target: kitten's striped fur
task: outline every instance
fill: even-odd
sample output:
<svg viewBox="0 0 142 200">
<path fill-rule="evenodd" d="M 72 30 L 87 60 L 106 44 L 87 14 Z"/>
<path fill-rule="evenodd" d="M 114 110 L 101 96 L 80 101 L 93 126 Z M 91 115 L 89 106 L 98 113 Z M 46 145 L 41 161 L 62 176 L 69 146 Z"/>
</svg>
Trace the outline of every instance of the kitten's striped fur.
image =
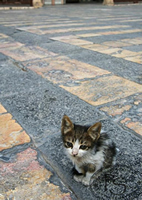
<svg viewBox="0 0 142 200">
<path fill-rule="evenodd" d="M 74 176 L 74 179 L 79 182 L 81 182 L 85 185 L 89 185 L 91 182 L 91 177 L 98 176 L 103 169 L 106 169 L 110 167 L 115 163 L 115 159 L 116 151 L 115 145 L 106 133 L 104 133 L 100 134 L 101 130 L 101 123 L 99 122 L 89 127 L 87 126 L 82 126 L 74 124 L 72 122 L 68 116 L 64 115 L 64 116 L 62 120 L 62 124 L 61 129 L 63 142 L 67 153 L 69 157 L 72 161 L 74 165 L 76 173 Z"/>
</svg>

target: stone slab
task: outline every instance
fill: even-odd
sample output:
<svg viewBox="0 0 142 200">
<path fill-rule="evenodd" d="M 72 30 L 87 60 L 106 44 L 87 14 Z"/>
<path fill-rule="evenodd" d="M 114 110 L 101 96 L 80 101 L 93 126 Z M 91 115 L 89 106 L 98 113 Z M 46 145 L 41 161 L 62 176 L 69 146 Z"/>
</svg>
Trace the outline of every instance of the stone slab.
<svg viewBox="0 0 142 200">
<path fill-rule="evenodd" d="M 135 83 L 123 78 L 116 76 L 108 76 L 104 77 L 98 78 L 94 80 L 82 81 L 79 86 L 67 87 L 69 86 L 60 86 L 62 87 L 73 94 L 78 96 L 82 99 L 95 106 L 107 103 L 122 98 L 129 96 L 136 93 L 142 92 L 142 88 L 140 84 Z M 94 89 L 95 87 L 95 91 Z"/>
<path fill-rule="evenodd" d="M 2 48 L 1 47 L 0 52 L 18 61 L 23 61 L 35 59 L 40 58 L 55 56 L 56 54 L 52 52 L 50 52 L 37 46 L 27 46 L 29 47 L 24 46 L 20 48 L 17 45 L 16 49 L 15 47 L 11 49 L 7 48 L 6 49 Z"/>
<path fill-rule="evenodd" d="M 61 185 L 63 189 L 63 187 L 61 182 L 59 179 L 60 185 L 60 186 L 51 182 L 51 177 L 54 176 L 54 177 L 58 175 L 53 174 L 51 171 L 46 169 L 44 165 L 40 164 L 37 159 L 38 159 L 37 151 L 33 149 L 29 148 L 19 153 L 18 152 L 16 159 L 14 160 L 10 163 L 5 163 L 1 161 L 0 162 L 0 183 L 1 181 L 0 198 L 1 200 L 8 199 L 19 199 L 23 200 L 27 199 L 31 199 L 34 197 L 35 200 L 41 199 L 45 200 L 46 199 L 57 200 L 61 199 L 62 200 L 71 200 L 71 193 L 64 188 L 62 192 L 60 188 Z"/>
<path fill-rule="evenodd" d="M 100 109 L 102 111 L 106 113 L 113 118 L 114 121 L 121 124 L 125 127 L 129 128 L 132 130 L 133 130 L 140 135 L 142 135 L 142 108 L 141 110 L 142 104 L 142 93 L 138 93 L 137 95 L 134 95 L 124 99 L 119 100 L 114 103 L 110 105 L 101 106 Z"/>
<path fill-rule="evenodd" d="M 30 57 L 34 60 L 44 59 L 43 52 L 25 49 L 21 62 L 19 62 L 18 53 L 14 53 L 16 57 L 11 57 L 12 53 L 8 54 L 10 61 L 0 62 L 0 70 L 1 74 L 0 83 L 1 87 L 0 96 L 0 100 L 5 107 L 22 127 L 30 136 L 35 146 L 40 149 L 39 154 L 44 155 L 46 162 L 52 165 L 53 171 L 58 173 L 64 185 L 56 190 L 61 195 L 70 191 L 68 190 L 64 191 L 65 186 L 73 191 L 71 196 L 63 197 L 64 199 L 69 198 L 85 200 L 90 199 L 106 200 L 111 199 L 117 200 L 122 199 L 130 200 L 141 199 L 142 193 L 141 188 L 141 145 L 140 134 L 137 136 L 141 129 L 140 122 L 141 112 L 140 93 L 133 93 L 139 91 L 136 86 L 136 81 L 140 86 L 141 80 L 141 62 L 140 55 L 137 50 L 137 55 L 129 57 L 119 58 L 114 57 L 110 51 L 106 54 L 86 49 L 75 45 L 75 43 L 69 44 L 53 40 L 49 38 L 73 35 L 95 34 L 93 36 L 83 37 L 83 40 L 99 44 L 110 41 L 114 42 L 119 40 L 128 39 L 122 42 L 132 45 L 141 45 L 141 40 L 137 39 L 141 36 L 141 21 L 137 20 L 141 18 L 141 5 L 121 6 L 107 7 L 99 5 L 95 6 L 89 5 L 73 5 L 45 7 L 36 10 L 8 11 L 2 11 L 0 21 L 3 23 L 0 26 L 1 33 L 11 37 L 0 39 L 2 41 L 12 41 L 26 44 L 26 47 L 37 46 L 48 51 L 61 54 L 57 56 L 67 56 L 78 61 L 92 66 L 111 72 L 111 74 L 102 74 L 102 81 L 108 84 L 109 89 L 112 85 L 110 77 L 114 77 L 116 91 L 109 92 L 105 104 L 94 106 L 90 105 L 74 95 L 73 95 L 49 81 L 41 77 L 23 65 L 24 59 Z M 85 187 L 77 183 L 72 179 L 71 172 L 72 165 L 63 152 L 63 148 L 60 136 L 60 127 L 63 114 L 67 114 L 75 122 L 81 124 L 91 124 L 97 121 L 101 120 L 104 128 L 110 135 L 116 143 L 120 150 L 118 154 L 116 166 L 107 173 L 102 174 L 101 178 L 97 180 L 89 187 Z M 37 175 L 42 178 L 39 181 L 43 187 L 42 188 L 38 185 L 31 185 L 32 188 L 41 190 L 46 197 L 44 186 L 46 174 L 38 168 L 39 173 L 28 172 L 31 176 L 34 184 L 37 180 Z M 42 26 L 47 25 L 52 27 L 39 28 L 34 30 L 34 34 L 29 32 L 16 29 L 22 27 L 28 27 L 29 19 L 29 15 L 32 23 L 40 22 Z M 29 192 L 29 180 L 26 176 L 28 182 L 26 186 L 21 185 L 14 188 L 12 187 L 8 191 L 10 199 L 14 196 L 18 190 L 20 194 L 26 195 L 21 188 L 25 187 Z M 94 92 L 98 77 L 91 77 L 91 72 L 87 74 L 88 78 L 78 83 L 78 86 L 86 81 L 88 83 L 95 82 L 93 90 Z M 75 23 L 83 23 L 87 24 L 84 28 L 80 27 L 65 28 L 66 24 Z M 50 179 L 54 185 L 59 186 L 58 178 L 51 175 Z M 13 164 L 15 160 L 9 159 L 16 169 L 18 174 L 19 168 Z M 127 96 L 123 98 L 123 90 L 128 89 L 126 92 Z M 117 43 L 115 48 L 123 48 L 122 45 Z M 19 148 L 16 146 L 11 149 L 19 152 Z M 62 28 L 52 25 L 59 25 L 59 22 L 63 24 Z M 47 170 L 50 174 L 51 171 L 48 165 Z M 116 97 L 111 99 L 112 92 Z M 82 77 L 84 73 L 80 73 L 78 76 Z M 127 49 L 134 53 L 134 49 Z M 95 27 L 101 27 L 98 29 L 91 29 Z M 75 74 L 73 79 L 77 78 L 77 74 Z M 95 35 L 100 32 L 103 35 Z M 17 58 L 17 62 L 11 60 Z M 34 160 L 38 161 L 36 155 Z M 6 154 L 5 149 L 2 155 Z M 30 163 L 35 163 L 32 159 Z M 123 82 L 124 78 L 128 80 Z M 129 88 L 132 87 L 132 93 Z M 5 157 L 5 161 L 9 158 Z M 48 187 L 52 189 L 56 187 Z M 96 22 L 96 25 L 91 24 Z M 102 28 L 107 26 L 107 29 Z M 79 70 L 83 69 L 80 66 Z M 77 195 L 72 196 L 73 193 Z M 13 24 L 13 18 L 15 19 Z M 0 159 L 2 160 L 1 154 Z"/>
<path fill-rule="evenodd" d="M 9 112 L 8 114 L 6 110 L 0 103 L 0 128 L 1 126 L 0 135 L 0 151 L 11 148 L 15 146 L 23 144 L 28 143 L 30 142 L 30 138 L 27 134 L 17 122 L 13 119 L 12 120 L 12 116 Z"/>
<path fill-rule="evenodd" d="M 75 59 L 80 61 L 86 63 L 97 66 L 98 67 L 109 71 L 117 75 L 127 79 L 138 83 L 142 83 L 141 74 L 140 76 L 142 69 L 141 64 L 139 63 L 130 62 L 130 60 L 125 60 L 121 58 L 112 57 L 112 56 L 104 54 L 98 53 L 98 52 L 85 49 L 84 49 L 68 53 L 68 57 L 72 58 L 70 59 Z M 134 57 L 131 58 L 139 60 L 138 59 Z"/>
<path fill-rule="evenodd" d="M 62 84 L 67 84 L 68 82 L 72 82 L 72 84 L 77 84 L 77 80 L 85 79 L 89 78 L 93 78 L 107 74 L 110 74 L 110 72 L 101 69 L 95 66 L 90 65 L 64 56 L 59 56 L 61 57 L 57 57 L 46 59 L 38 60 L 31 62 L 26 62 L 24 63 L 25 67 L 26 67 L 34 71 L 42 76 L 55 83 Z"/>
</svg>

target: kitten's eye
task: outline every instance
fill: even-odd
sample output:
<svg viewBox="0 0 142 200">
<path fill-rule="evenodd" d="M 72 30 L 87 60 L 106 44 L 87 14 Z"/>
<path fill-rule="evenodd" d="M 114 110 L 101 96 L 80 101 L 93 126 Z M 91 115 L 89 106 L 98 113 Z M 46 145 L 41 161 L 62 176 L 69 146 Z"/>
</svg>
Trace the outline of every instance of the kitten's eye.
<svg viewBox="0 0 142 200">
<path fill-rule="evenodd" d="M 69 142 L 67 142 L 67 146 L 71 148 L 73 148 L 73 144 Z"/>
<path fill-rule="evenodd" d="M 81 144 L 80 149 L 84 150 L 88 148 L 86 145 L 82 145 Z"/>
</svg>

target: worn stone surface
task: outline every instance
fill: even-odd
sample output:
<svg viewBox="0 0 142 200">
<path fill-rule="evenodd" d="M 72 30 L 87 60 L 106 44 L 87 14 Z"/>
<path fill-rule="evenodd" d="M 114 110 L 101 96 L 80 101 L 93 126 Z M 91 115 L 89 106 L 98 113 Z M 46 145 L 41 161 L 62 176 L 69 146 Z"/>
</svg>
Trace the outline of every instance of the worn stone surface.
<svg viewBox="0 0 142 200">
<path fill-rule="evenodd" d="M 103 75 L 111 73 L 109 72 L 101 69 L 95 66 L 94 66 L 80 62 L 76 60 L 72 60 L 67 57 L 63 56 L 61 56 L 59 57 L 46 59 L 38 60 L 40 61 L 29 62 L 25 62 L 24 65 L 34 71 L 41 75 L 49 80 L 54 81 L 52 82 L 62 84 L 66 84 L 69 82 L 74 82 L 81 79 L 93 78 Z"/>
<path fill-rule="evenodd" d="M 19 199 L 23 200 L 28 199 L 33 199 L 33 198 L 37 200 L 41 199 L 43 200 L 47 199 L 60 200 L 65 200 L 63 199 L 71 200 L 70 193 L 65 193 L 60 190 L 59 186 L 55 185 L 54 184 L 50 182 L 50 177 L 53 176 L 52 172 L 48 170 L 42 165 L 37 161 L 37 153 L 34 149 L 29 148 L 24 151 L 17 154 L 17 156 L 16 160 L 10 163 L 5 163 L 1 161 L 0 162 L 0 183 L 1 187 L 0 192 L 0 199 Z"/>
<path fill-rule="evenodd" d="M 7 113 L 7 111 L 0 103 L 0 114 Z"/>
<path fill-rule="evenodd" d="M 130 95 L 140 92 L 142 92 L 142 88 L 141 85 L 137 84 L 122 78 L 115 76 L 110 76 L 106 77 L 102 77 L 95 80 L 91 80 L 82 82 L 80 82 L 79 86 L 68 87 L 66 86 L 62 86 L 63 88 L 72 93 L 79 96 L 82 99 L 92 104 L 93 105 L 98 105 L 113 101 L 122 98 L 124 98 Z M 95 92 L 94 90 L 95 87 Z"/>
<path fill-rule="evenodd" d="M 30 142 L 30 138 L 25 131 L 24 132 L 22 128 L 13 118 L 12 120 L 12 115 L 8 113 L 5 112 L 7 112 L 3 106 L 1 104 L 0 106 L 0 113 L 5 113 L 1 115 L 0 116 L 0 128 L 1 126 L 0 133 L 0 151 L 4 150 L 5 149 L 11 148 L 11 147 L 23 144 L 28 143 Z"/>
<path fill-rule="evenodd" d="M 15 44 L 11 44 L 14 45 L 14 49 L 12 48 L 13 49 L 6 48 L 6 49 L 2 46 L 0 50 L 0 52 L 6 55 L 11 57 L 16 60 L 21 61 L 30 60 L 34 59 L 48 57 L 57 55 L 55 54 L 39 47 L 34 46 L 24 47 L 26 46 L 19 48 L 15 48 Z M 9 44 L 7 44 L 6 47 L 9 47 Z M 18 44 L 19 46 L 19 43 Z M 21 45 L 22 47 L 22 44 Z"/>
<path fill-rule="evenodd" d="M 103 106 L 99 109 L 101 110 L 108 114 L 109 116 L 113 117 L 114 121 L 118 122 L 124 126 L 125 126 L 131 129 L 137 133 L 141 135 L 142 133 L 142 108 L 141 110 L 142 104 L 142 94 L 140 93 L 133 96 L 128 97 L 125 99 L 119 100 L 114 103 L 111 105 L 109 105 L 109 104 L 104 107 Z"/>
<path fill-rule="evenodd" d="M 142 116 L 141 102 L 142 98 L 141 76 L 142 70 L 142 52 L 141 48 L 142 44 L 142 23 L 142 5 L 121 6 L 107 7 L 97 4 L 71 5 L 69 4 L 65 6 L 44 7 L 40 9 L 24 10 L 1 11 L 0 16 L 0 95 L 0 118 L 2 122 L 2 127 L 3 133 L 0 138 L 3 144 L 0 154 L 0 198 L 3 199 L 47 199 L 55 199 L 106 200 L 110 199 L 117 200 L 121 199 L 132 200 L 141 199 L 142 193 L 141 170 L 142 154 L 141 150 Z M 101 175 L 91 186 L 87 187 L 75 182 L 72 177 L 71 170 L 73 166 L 64 153 L 63 146 L 60 134 L 61 119 L 65 113 L 77 124 L 92 124 L 98 121 L 102 122 L 103 130 L 107 131 L 110 136 L 114 141 L 119 149 L 117 156 L 116 166 L 109 171 Z M 30 143 L 25 143 L 27 138 L 31 138 Z M 3 149 L 4 145 L 8 148 Z M 22 138 L 19 137 L 23 134 Z"/>
</svg>

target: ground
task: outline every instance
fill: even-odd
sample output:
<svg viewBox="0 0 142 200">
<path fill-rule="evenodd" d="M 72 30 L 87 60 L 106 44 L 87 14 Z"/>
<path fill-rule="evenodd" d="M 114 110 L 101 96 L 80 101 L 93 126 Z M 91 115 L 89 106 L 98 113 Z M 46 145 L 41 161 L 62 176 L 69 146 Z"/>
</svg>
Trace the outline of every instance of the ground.
<svg viewBox="0 0 142 200">
<path fill-rule="evenodd" d="M 85 199 L 92 200 L 96 199 L 105 200 L 111 199 L 142 200 L 142 179 L 141 175 L 142 151 L 142 71 L 142 4 L 122 5 L 118 5 L 111 7 L 95 4 L 67 4 L 69 5 L 51 6 L 45 6 L 41 9 L 7 10 L 1 10 L 0 15 L 0 103 L 0 185 L 0 200 L 13 199 L 19 200 L 38 199 L 68 200 Z M 73 166 L 64 153 L 60 130 L 61 120 L 64 114 L 68 115 L 74 123 L 83 124 L 92 124 L 98 121 L 102 122 L 103 130 L 107 131 L 116 144 L 119 150 L 117 157 L 116 165 L 109 171 L 104 173 L 88 187 L 74 181 L 71 172 Z"/>
</svg>

